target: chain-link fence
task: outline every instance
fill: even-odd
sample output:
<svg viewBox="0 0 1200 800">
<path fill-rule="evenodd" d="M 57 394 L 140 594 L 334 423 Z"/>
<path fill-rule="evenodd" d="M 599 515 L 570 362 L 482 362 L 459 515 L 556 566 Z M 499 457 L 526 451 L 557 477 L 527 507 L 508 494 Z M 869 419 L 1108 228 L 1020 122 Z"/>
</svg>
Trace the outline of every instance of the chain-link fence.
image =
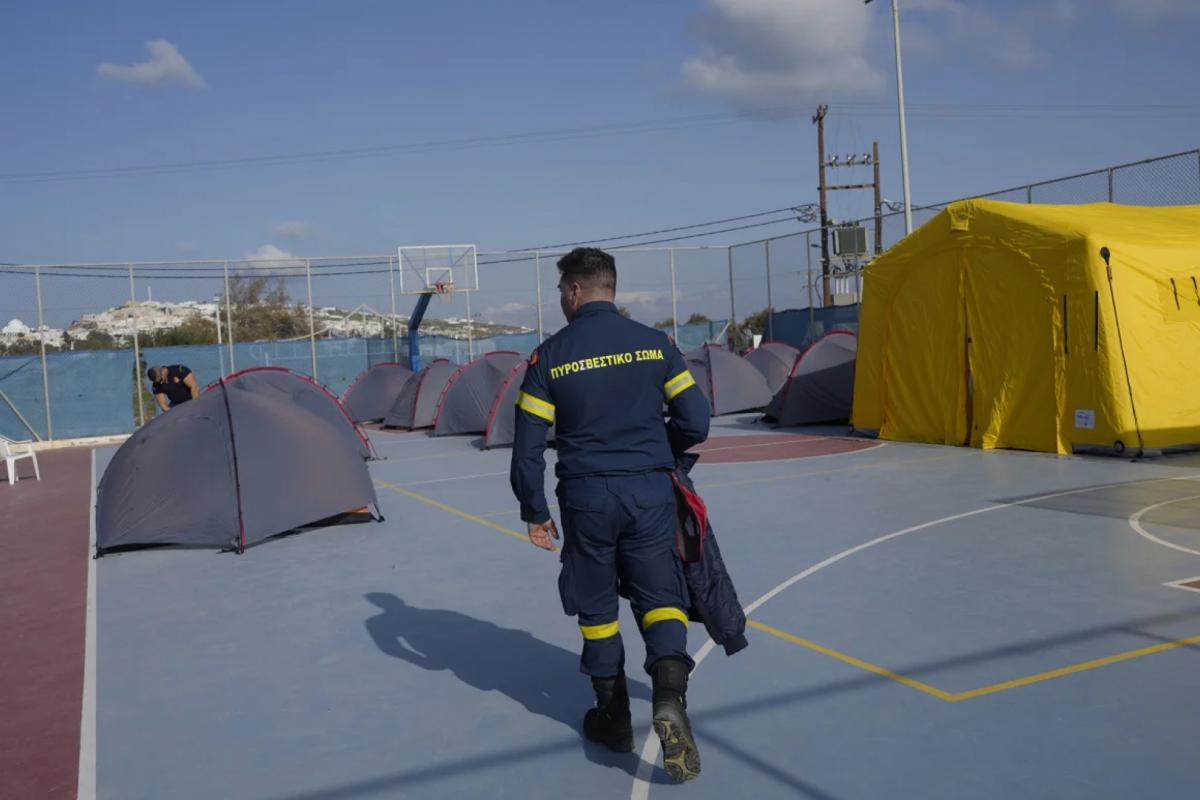
<svg viewBox="0 0 1200 800">
<path fill-rule="evenodd" d="M 159 412 L 145 375 L 148 366 L 187 364 L 202 386 L 232 372 L 256 366 L 282 366 L 313 377 L 339 394 L 364 370 L 380 362 L 409 361 L 407 327 L 415 298 L 401 292 L 396 255 L 358 257 L 31 266 L 0 265 L 0 355 L 0 434 L 9 438 L 62 439 L 129 432 Z M 612 247 L 619 264 L 618 306 L 632 318 L 670 333 L 685 351 L 710 341 L 744 349 L 755 334 L 803 345 L 831 329 L 856 329 L 863 268 L 873 255 L 830 257 L 828 278 L 823 270 L 820 228 L 721 247 Z M 422 359 L 445 358 L 461 363 L 496 349 L 526 353 L 565 323 L 559 304 L 557 261 L 565 251 L 478 252 L 478 290 L 437 296 L 428 306 L 419 341 Z M 1076 203 L 1103 201 L 1155 205 L 1200 204 L 1200 154 L 1199 150 L 990 193 L 987 198 L 1017 202 Z M 903 214 L 895 212 L 882 216 L 882 239 L 885 250 L 905 235 Z M 945 203 L 913 208 L 914 227 L 945 208 Z M 856 221 L 867 229 L 866 242 L 874 243 L 874 218 Z"/>
</svg>

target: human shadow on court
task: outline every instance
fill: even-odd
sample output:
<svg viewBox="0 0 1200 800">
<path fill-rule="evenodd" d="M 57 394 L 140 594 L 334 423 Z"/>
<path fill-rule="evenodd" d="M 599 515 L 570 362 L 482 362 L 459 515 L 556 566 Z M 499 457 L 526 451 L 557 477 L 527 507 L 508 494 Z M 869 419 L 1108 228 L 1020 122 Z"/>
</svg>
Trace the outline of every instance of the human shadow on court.
<svg viewBox="0 0 1200 800">
<path fill-rule="evenodd" d="M 619 754 L 584 739 L 580 733 L 583 714 L 595 701 L 588 678 L 579 672 L 579 655 L 543 641 L 522 630 L 507 628 L 451 610 L 416 608 L 391 593 L 372 592 L 364 597 L 382 612 L 364 621 L 368 632 L 382 652 L 429 671 L 450 670 L 460 681 L 481 691 L 498 691 L 519 703 L 530 712 L 557 721 L 578 734 L 587 758 L 594 763 L 625 769 L 635 775 L 640 759 L 636 754 Z M 650 691 L 646 684 L 632 679 L 628 682 L 630 697 L 649 702 Z"/>
</svg>

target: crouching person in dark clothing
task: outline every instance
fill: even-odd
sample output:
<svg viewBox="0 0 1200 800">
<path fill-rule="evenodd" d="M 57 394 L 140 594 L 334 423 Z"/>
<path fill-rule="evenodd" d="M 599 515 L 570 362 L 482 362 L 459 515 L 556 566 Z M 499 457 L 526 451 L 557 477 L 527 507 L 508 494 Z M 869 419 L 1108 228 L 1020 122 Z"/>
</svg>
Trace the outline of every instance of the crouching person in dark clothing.
<svg viewBox="0 0 1200 800">
<path fill-rule="evenodd" d="M 188 366 L 178 365 L 150 367 L 147 371 L 147 377 L 151 381 L 154 398 L 161 411 L 165 412 L 185 402 L 199 397 L 200 391 L 194 375 Z"/>
<path fill-rule="evenodd" d="M 709 407 L 675 345 L 664 333 L 621 316 L 615 304 L 616 269 L 612 256 L 594 248 L 578 248 L 559 261 L 561 306 L 569 324 L 534 350 L 519 396 L 510 479 L 533 545 L 553 552 L 559 533 L 547 506 L 544 489 L 544 452 L 548 427 L 555 425 L 558 490 L 564 532 L 559 589 L 565 613 L 577 617 L 583 640 L 581 670 L 591 676 L 597 703 L 584 717 L 584 735 L 622 753 L 633 750 L 631 715 L 624 668 L 624 649 L 618 626 L 618 581 L 629 597 L 647 653 L 645 667 L 653 682 L 653 726 L 663 745 L 664 768 L 673 780 L 685 781 L 700 773 L 700 758 L 686 712 L 687 677 L 693 665 L 686 648 L 689 600 L 681 565 L 675 551 L 676 515 L 672 472 L 678 455 L 708 438 Z M 668 404 L 669 419 L 664 425 L 663 402 Z"/>
</svg>

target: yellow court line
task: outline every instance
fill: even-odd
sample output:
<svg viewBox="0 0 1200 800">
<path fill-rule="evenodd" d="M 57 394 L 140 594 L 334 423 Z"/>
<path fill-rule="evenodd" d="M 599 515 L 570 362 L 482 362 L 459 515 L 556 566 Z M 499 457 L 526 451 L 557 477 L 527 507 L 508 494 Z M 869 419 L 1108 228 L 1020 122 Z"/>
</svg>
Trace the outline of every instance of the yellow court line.
<svg viewBox="0 0 1200 800">
<path fill-rule="evenodd" d="M 399 486 L 382 481 L 376 479 L 375 484 L 416 500 L 420 501 L 439 509 L 500 532 L 524 542 L 529 542 L 528 536 L 517 531 L 492 522 L 479 516 L 475 515 L 429 497 L 409 490 Z"/>
<path fill-rule="evenodd" d="M 750 618 L 746 623 L 750 626 L 784 640 L 815 651 L 822 654 L 913 688 L 948 702 L 954 702 L 953 696 L 937 688 L 879 666 L 826 647 L 764 624 Z"/>
<path fill-rule="evenodd" d="M 1075 664 L 971 690 L 955 693 L 947 692 L 903 675 L 772 627 L 752 619 L 747 621 L 748 625 L 771 635 L 881 676 L 931 695 L 947 702 L 959 702 L 1005 691 L 1145 656 L 1200 643 L 1200 636 L 1190 637 Z"/>
<path fill-rule="evenodd" d="M 954 701 L 966 700 L 1068 675 L 1073 674 L 1132 659 L 1200 643 L 1200 635 L 1096 659 L 977 689 L 954 694 Z"/>
<path fill-rule="evenodd" d="M 1199 635 L 1125 652 L 958 693 L 951 693 L 855 657 L 802 638 L 749 618 L 746 623 L 753 628 L 917 690 L 947 702 L 959 702 L 1005 691 L 1145 656 L 1200 643 Z M 377 485 L 502 533 L 523 542 L 529 541 L 527 535 L 429 497 L 387 482 L 376 480 Z"/>
</svg>

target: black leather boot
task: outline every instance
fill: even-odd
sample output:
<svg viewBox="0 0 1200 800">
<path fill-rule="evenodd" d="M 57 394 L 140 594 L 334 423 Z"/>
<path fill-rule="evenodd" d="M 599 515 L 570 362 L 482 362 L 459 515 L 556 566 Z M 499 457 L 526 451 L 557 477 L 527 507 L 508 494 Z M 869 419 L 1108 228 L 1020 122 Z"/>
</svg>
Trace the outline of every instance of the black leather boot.
<svg viewBox="0 0 1200 800">
<path fill-rule="evenodd" d="M 596 706 L 586 713 L 583 724 L 584 734 L 589 740 L 603 744 L 615 752 L 631 752 L 634 746 L 629 699 L 625 676 L 623 672 L 612 678 L 591 678 L 597 701 Z"/>
<path fill-rule="evenodd" d="M 690 780 L 700 774 L 700 758 L 686 712 L 686 693 L 689 668 L 684 661 L 672 658 L 664 658 L 654 663 L 650 669 L 653 683 L 653 727 L 662 744 L 664 769 L 672 780 L 679 782 Z"/>
</svg>

